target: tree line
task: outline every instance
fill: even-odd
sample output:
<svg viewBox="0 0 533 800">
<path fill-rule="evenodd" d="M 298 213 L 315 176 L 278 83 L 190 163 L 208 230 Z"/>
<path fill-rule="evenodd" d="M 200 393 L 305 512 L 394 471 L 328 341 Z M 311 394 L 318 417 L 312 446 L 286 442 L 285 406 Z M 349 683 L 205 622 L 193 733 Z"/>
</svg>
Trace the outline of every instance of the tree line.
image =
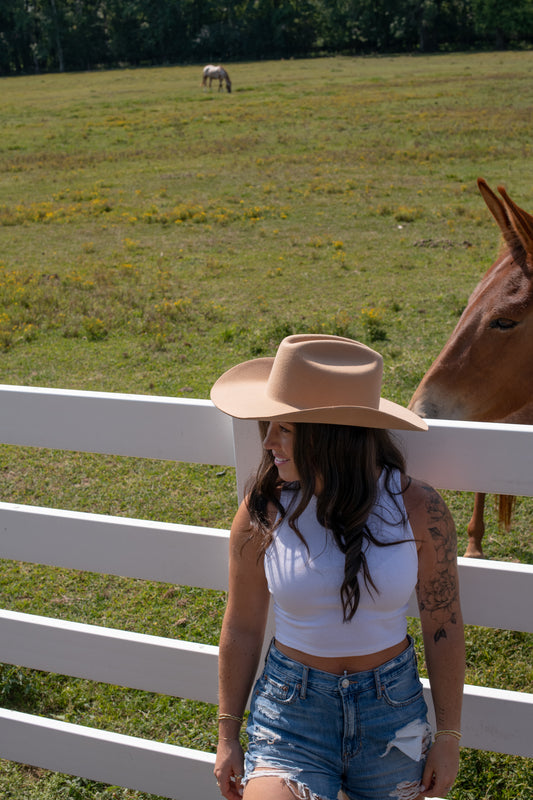
<svg viewBox="0 0 533 800">
<path fill-rule="evenodd" d="M 336 53 L 351 54 L 403 52 L 425 52 L 481 48 L 530 47 L 533 43 L 533 0 L 366 0 L 183 0 L 0 0 L 0 74 L 7 75 L 144 65 L 252 60 L 323 55 Z"/>
</svg>

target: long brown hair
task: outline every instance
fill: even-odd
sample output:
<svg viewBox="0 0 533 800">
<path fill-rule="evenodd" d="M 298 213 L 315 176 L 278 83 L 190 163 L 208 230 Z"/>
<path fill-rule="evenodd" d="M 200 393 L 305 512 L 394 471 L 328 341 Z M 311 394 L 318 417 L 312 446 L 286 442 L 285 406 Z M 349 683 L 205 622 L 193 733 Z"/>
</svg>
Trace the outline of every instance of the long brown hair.
<svg viewBox="0 0 533 800">
<path fill-rule="evenodd" d="M 309 503 L 313 495 L 317 494 L 317 519 L 322 526 L 332 532 L 337 546 L 345 555 L 344 577 L 340 592 L 345 622 L 351 620 L 359 605 L 360 591 L 357 576 L 361 569 L 366 583 L 376 590 L 369 571 L 363 546 L 366 539 L 379 546 L 386 545 L 374 537 L 366 523 L 377 499 L 379 473 L 385 470 L 385 485 L 390 494 L 394 496 L 390 481 L 392 469 L 396 469 L 405 475 L 405 461 L 401 451 L 388 430 L 352 426 L 306 423 L 295 423 L 293 459 L 300 478 L 299 484 L 287 484 L 281 481 L 271 453 L 264 450 L 263 458 L 250 491 L 248 503 L 253 535 L 259 539 L 260 551 L 264 553 L 272 541 L 276 527 L 284 518 L 303 543 L 307 544 L 297 525 L 297 520 Z M 294 488 L 294 501 L 285 509 L 279 500 L 281 488 Z M 278 523 L 272 524 L 268 514 L 268 504 L 273 504 L 279 512 Z M 398 501 L 398 525 L 405 521 L 405 513 Z M 260 422 L 260 431 L 264 439 L 268 423 Z"/>
</svg>

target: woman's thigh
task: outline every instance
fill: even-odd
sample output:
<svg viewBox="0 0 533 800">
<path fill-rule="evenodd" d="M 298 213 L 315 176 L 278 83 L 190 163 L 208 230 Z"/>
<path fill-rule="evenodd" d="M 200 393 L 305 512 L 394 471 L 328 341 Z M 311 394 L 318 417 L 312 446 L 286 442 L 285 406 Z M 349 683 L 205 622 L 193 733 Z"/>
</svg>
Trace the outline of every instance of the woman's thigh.
<svg viewBox="0 0 533 800">
<path fill-rule="evenodd" d="M 253 778 L 249 780 L 244 789 L 243 800 L 295 800 L 296 795 L 289 787 L 284 779 L 277 776 L 268 777 L 267 775 L 261 777 Z"/>
</svg>

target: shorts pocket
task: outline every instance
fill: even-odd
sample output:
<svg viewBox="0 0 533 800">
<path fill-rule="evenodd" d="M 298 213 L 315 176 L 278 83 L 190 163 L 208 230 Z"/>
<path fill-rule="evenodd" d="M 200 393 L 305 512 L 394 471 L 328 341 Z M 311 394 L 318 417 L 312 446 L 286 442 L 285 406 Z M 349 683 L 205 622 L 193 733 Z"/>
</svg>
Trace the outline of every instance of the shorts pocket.
<svg viewBox="0 0 533 800">
<path fill-rule="evenodd" d="M 410 669 L 392 676 L 384 681 L 381 687 L 382 696 L 390 706 L 398 708 L 408 706 L 419 701 L 423 694 L 423 687 L 416 671 Z"/>
<path fill-rule="evenodd" d="M 255 690 L 255 694 L 266 698 L 274 702 L 285 704 L 289 704 L 295 701 L 300 691 L 300 684 L 295 682 L 282 682 L 268 675 L 264 674 L 258 681 Z"/>
</svg>

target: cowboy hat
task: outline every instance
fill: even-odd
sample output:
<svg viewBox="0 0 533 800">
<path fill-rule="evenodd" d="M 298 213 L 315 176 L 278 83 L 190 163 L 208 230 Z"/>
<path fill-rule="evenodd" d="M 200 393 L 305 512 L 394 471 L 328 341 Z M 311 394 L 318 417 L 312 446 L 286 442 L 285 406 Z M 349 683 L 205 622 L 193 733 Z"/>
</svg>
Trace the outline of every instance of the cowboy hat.
<svg viewBox="0 0 533 800">
<path fill-rule="evenodd" d="M 211 401 L 224 413 L 240 419 L 272 420 L 321 423 L 379 428 L 427 430 L 427 423 L 417 415 L 404 407 L 380 397 L 383 366 L 381 355 L 359 342 L 343 337 L 315 334 L 290 335 L 281 341 L 275 357 L 253 359 L 234 366 L 222 375 L 211 388 Z"/>
</svg>

